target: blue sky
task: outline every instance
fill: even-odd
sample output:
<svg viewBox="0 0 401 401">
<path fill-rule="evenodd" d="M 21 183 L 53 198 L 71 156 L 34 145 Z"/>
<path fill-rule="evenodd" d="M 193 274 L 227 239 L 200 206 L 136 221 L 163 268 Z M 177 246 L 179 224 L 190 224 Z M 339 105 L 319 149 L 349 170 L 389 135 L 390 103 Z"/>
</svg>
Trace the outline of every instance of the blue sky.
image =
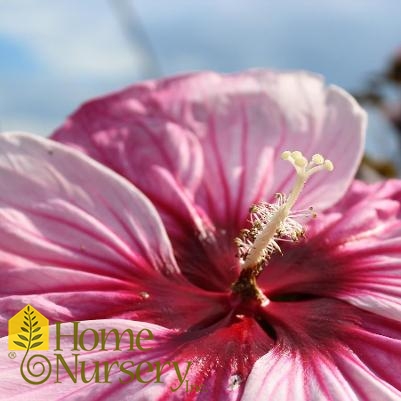
<svg viewBox="0 0 401 401">
<path fill-rule="evenodd" d="M 320 73 L 329 81 L 350 90 L 360 88 L 371 72 L 381 69 L 395 49 L 401 45 L 401 8 L 398 0 L 338 0 L 334 1 L 310 0 L 277 1 L 261 0 L 108 0 L 8 0 L 0 2 L 0 122 L 2 130 L 22 130 L 47 135 L 85 100 L 151 76 L 174 74 L 190 70 L 210 69 L 229 72 L 254 67 L 266 67 L 290 69 L 302 68 Z M 375 117 L 372 123 L 376 130 L 388 129 L 384 122 Z M 117 1 L 123 7 L 118 9 L 113 6 Z"/>
</svg>

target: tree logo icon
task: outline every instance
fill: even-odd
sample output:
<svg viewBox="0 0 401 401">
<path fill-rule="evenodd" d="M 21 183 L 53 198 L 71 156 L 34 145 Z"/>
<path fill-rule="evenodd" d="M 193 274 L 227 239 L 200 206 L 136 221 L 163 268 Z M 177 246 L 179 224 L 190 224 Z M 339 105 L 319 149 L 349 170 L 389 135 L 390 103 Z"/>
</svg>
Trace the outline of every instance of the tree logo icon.
<svg viewBox="0 0 401 401">
<path fill-rule="evenodd" d="M 31 350 L 49 350 L 49 322 L 47 318 L 30 305 L 27 305 L 10 319 L 8 323 L 8 350 L 28 351 Z"/>
</svg>

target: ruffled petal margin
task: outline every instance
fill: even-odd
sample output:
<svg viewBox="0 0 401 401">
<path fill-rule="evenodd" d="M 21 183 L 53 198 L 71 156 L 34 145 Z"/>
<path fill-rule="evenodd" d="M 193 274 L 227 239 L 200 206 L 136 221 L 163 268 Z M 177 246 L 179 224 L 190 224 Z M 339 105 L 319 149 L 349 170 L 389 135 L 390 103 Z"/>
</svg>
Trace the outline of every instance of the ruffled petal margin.
<svg viewBox="0 0 401 401">
<path fill-rule="evenodd" d="M 293 175 L 291 168 L 282 164 L 279 157 L 283 150 L 299 150 L 310 156 L 315 153 L 321 153 L 332 160 L 337 167 L 328 180 L 324 173 L 312 178 L 299 203 L 300 207 L 314 206 L 319 209 L 332 205 L 343 195 L 356 171 L 363 151 L 366 115 L 349 94 L 334 86 L 325 87 L 321 77 L 303 72 L 280 72 L 260 70 L 228 75 L 205 72 L 148 82 L 133 86 L 114 94 L 86 103 L 53 135 L 54 139 L 79 148 L 134 182 L 162 211 L 164 216 L 174 217 L 179 224 L 189 207 L 186 201 L 193 202 L 192 216 L 206 214 L 217 227 L 230 231 L 235 235 L 243 223 L 250 205 L 258 200 L 270 200 L 276 191 L 289 191 Z M 173 186 L 175 195 L 170 196 Z M 190 223 L 197 226 L 197 220 Z"/>
</svg>

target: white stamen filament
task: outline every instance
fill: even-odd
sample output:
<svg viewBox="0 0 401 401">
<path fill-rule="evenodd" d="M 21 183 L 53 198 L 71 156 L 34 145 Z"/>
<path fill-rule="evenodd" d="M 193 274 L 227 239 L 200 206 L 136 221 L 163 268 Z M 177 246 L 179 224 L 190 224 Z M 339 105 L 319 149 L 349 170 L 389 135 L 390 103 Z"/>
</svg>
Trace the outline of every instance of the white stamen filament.
<svg viewBox="0 0 401 401">
<path fill-rule="evenodd" d="M 289 238 L 295 240 L 303 234 L 302 226 L 292 218 L 300 213 L 290 214 L 292 209 L 298 198 L 307 180 L 314 174 L 323 170 L 332 171 L 334 167 L 330 160 L 325 160 L 323 156 L 319 154 L 314 154 L 309 162 L 300 151 L 286 151 L 282 153 L 282 159 L 290 162 L 293 166 L 297 174 L 295 182 L 292 190 L 287 199 L 283 194 L 278 194 L 278 201 L 275 205 L 263 204 L 256 205 L 252 208 L 255 215 L 253 217 L 251 209 L 251 220 L 253 232 L 257 232 L 251 237 L 249 236 L 242 240 L 238 239 L 239 249 L 243 248 L 242 253 L 242 269 L 257 268 L 264 261 L 269 258 L 272 253 L 277 250 L 281 252 L 276 240 Z M 257 222 L 258 226 L 254 226 Z"/>
</svg>

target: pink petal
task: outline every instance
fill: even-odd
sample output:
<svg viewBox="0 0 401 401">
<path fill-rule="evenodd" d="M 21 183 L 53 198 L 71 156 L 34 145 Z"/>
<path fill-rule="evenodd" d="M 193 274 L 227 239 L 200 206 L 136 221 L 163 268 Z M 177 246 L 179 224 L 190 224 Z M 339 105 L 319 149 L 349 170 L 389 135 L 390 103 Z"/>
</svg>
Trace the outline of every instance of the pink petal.
<svg viewBox="0 0 401 401">
<path fill-rule="evenodd" d="M 401 321 L 401 181 L 388 181 L 384 183 L 368 186 L 360 183 L 354 192 L 359 201 L 344 214 L 343 224 L 332 230 L 333 237 L 342 238 L 352 235 L 353 240 L 341 248 L 341 256 L 349 259 L 350 268 L 343 284 L 337 289 L 339 297 L 363 309 L 394 319 Z M 360 209 L 359 218 L 355 216 Z M 342 209 L 341 203 L 337 208 Z"/>
<path fill-rule="evenodd" d="M 123 310 L 129 309 L 128 299 L 140 298 L 139 289 L 132 284 L 139 278 L 150 281 L 155 277 L 166 278 L 174 275 L 177 282 L 181 280 L 168 238 L 156 211 L 147 199 L 126 180 L 80 153 L 54 142 L 26 134 L 5 134 L 0 137 L 0 240 L 1 244 L 0 259 L 4 279 L 1 291 L 1 321 L 4 328 L 4 320 L 10 317 L 11 309 L 30 301 L 32 297 L 47 310 L 50 319 L 93 318 L 101 314 L 112 315 L 125 304 Z M 114 291 L 119 291 L 118 295 L 112 295 Z"/>
<path fill-rule="evenodd" d="M 307 228 L 307 238 L 303 243 L 283 248 L 284 256 L 273 257 L 260 279 L 260 283 L 273 299 L 293 294 L 300 294 L 312 296 L 330 296 L 343 299 L 355 306 L 401 321 L 401 251 L 401 222 L 400 217 L 401 181 L 389 181 L 384 183 L 369 186 L 365 184 L 357 182 L 339 204 L 325 213 L 320 214 L 316 220 L 311 222 Z"/>
<path fill-rule="evenodd" d="M 345 343 L 351 348 L 353 352 L 369 369 L 373 373 L 380 379 L 383 380 L 397 389 L 401 391 L 401 378 L 399 373 L 401 370 L 401 323 L 369 313 L 363 313 L 362 320 L 360 326 L 354 329 L 349 335 L 344 337 Z"/>
<path fill-rule="evenodd" d="M 241 401 L 260 401 L 264 400 L 285 401 L 290 401 L 294 400 L 301 401 L 307 401 L 311 400 L 306 393 L 305 384 L 305 373 L 300 356 L 285 355 L 281 355 L 272 351 L 256 362 L 246 383 L 245 389 Z"/>
<path fill-rule="evenodd" d="M 5 336 L 7 328 L 7 319 L 29 303 L 41 311 L 50 311 L 46 314 L 52 322 L 57 321 L 62 322 L 87 319 L 110 318 L 120 318 L 144 321 L 161 325 L 170 328 L 182 331 L 197 327 L 204 327 L 224 317 L 228 312 L 230 307 L 228 295 L 210 293 L 197 288 L 186 282 L 181 282 L 177 276 L 167 279 L 157 275 L 150 277 L 135 278 L 130 281 L 115 284 L 113 288 L 99 288 L 96 282 L 83 288 L 78 285 L 76 289 L 67 287 L 57 291 L 53 290 L 55 282 L 62 281 L 69 282 L 71 275 L 65 279 L 61 272 L 54 277 L 54 282 L 46 282 L 42 285 L 33 283 L 28 286 L 25 292 L 5 296 L 0 299 L 1 317 L 1 334 Z M 48 267 L 40 267 L 43 272 Z M 17 277 L 21 280 L 22 273 Z M 13 280 L 8 280 L 9 283 L 13 284 Z M 78 273 L 78 279 L 82 278 Z"/>
<path fill-rule="evenodd" d="M 26 135 L 8 134 L 0 138 L 1 155 L 0 164 L 2 181 L 0 236 L 2 247 L 0 254 L 4 280 L 0 300 L 0 318 L 3 335 L 7 327 L 6 320 L 29 302 L 45 312 L 52 322 L 117 317 L 152 322 L 182 331 L 206 321 L 219 319 L 230 307 L 228 295 L 207 292 L 193 286 L 181 275 L 171 254 L 171 247 L 155 210 L 146 199 L 128 182 L 85 156 L 54 142 Z"/>
<path fill-rule="evenodd" d="M 126 177 L 147 195 L 158 209 L 164 219 L 168 230 L 182 236 L 193 223 L 197 224 L 199 218 L 191 202 L 192 190 L 198 186 L 203 170 L 203 161 L 198 139 L 187 129 L 166 116 L 157 113 L 153 110 L 144 108 L 140 98 L 137 99 L 123 92 L 112 95 L 107 99 L 86 103 L 53 137 L 81 150 Z M 72 138 L 68 137 L 71 132 Z"/>
<path fill-rule="evenodd" d="M 260 401 L 264 400 L 287 401 L 345 401 L 396 401 L 400 399 L 401 392 L 374 375 L 365 364 L 347 349 L 338 348 L 329 358 L 322 355 L 306 362 L 299 354 L 281 354 L 273 351 L 256 362 L 247 382 L 244 394 L 240 401 Z"/>
<path fill-rule="evenodd" d="M 340 401 L 345 400 L 364 401 L 387 400 L 398 400 L 401 394 L 401 381 L 398 374 L 401 367 L 401 323 L 365 312 L 338 300 L 321 298 L 309 301 L 289 302 L 271 302 L 264 310 L 266 317 L 276 332 L 277 340 L 272 350 L 256 362 L 247 380 L 242 401 L 273 399 L 279 401 L 299 400 Z"/>
<path fill-rule="evenodd" d="M 55 134 L 56 139 L 83 149 L 102 162 L 112 167 L 135 183 L 158 204 L 160 199 L 152 187 L 154 181 L 164 194 L 165 186 L 159 178 L 153 181 L 155 167 L 167 169 L 178 182 L 186 196 L 194 194 L 196 206 L 201 207 L 217 226 L 237 232 L 251 204 L 260 199 L 269 200 L 275 192 L 289 190 L 293 172 L 278 158 L 283 150 L 302 150 L 309 156 L 318 152 L 333 160 L 337 170 L 329 176 L 322 174 L 312 178 L 299 204 L 300 207 L 312 205 L 318 208 L 328 207 L 341 197 L 355 173 L 362 153 L 365 124 L 365 114 L 350 96 L 336 87 L 325 87 L 320 77 L 302 72 L 251 71 L 224 76 L 212 73 L 200 73 L 158 81 L 150 81 L 86 104 L 73 115 Z M 180 209 L 182 202 L 173 204 L 168 189 L 161 210 L 165 212 Z M 147 169 L 138 169 L 136 159 L 143 160 L 142 153 L 147 156 Z M 173 163 L 166 163 L 166 155 L 169 160 L 176 153 Z M 189 163 L 188 154 L 194 163 Z M 200 156 L 199 143 L 202 151 Z M 201 167 L 203 161 L 203 176 Z"/>
<path fill-rule="evenodd" d="M 195 360 L 195 368 L 190 376 L 191 382 L 202 386 L 206 392 L 199 394 L 199 400 L 237 400 L 242 393 L 249 373 L 256 360 L 268 351 L 273 345 L 273 341 L 264 331 L 254 319 L 243 317 L 243 318 L 232 316 L 231 321 L 227 318 L 203 330 L 192 331 L 177 338 L 177 358 L 184 360 Z"/>
<path fill-rule="evenodd" d="M 339 372 L 338 377 L 341 374 L 344 379 L 336 379 L 332 373 L 334 369 L 327 370 L 327 372 L 323 371 L 322 379 L 325 383 L 328 389 L 334 389 L 330 395 L 333 399 L 343 400 L 344 388 L 349 387 L 354 394 L 353 398 L 356 400 L 371 401 L 375 401 L 379 399 L 385 401 L 396 401 L 400 399 L 401 395 L 401 391 L 382 380 L 373 372 L 358 358 L 352 353 L 344 352 L 335 359 L 335 364 Z"/>
</svg>

